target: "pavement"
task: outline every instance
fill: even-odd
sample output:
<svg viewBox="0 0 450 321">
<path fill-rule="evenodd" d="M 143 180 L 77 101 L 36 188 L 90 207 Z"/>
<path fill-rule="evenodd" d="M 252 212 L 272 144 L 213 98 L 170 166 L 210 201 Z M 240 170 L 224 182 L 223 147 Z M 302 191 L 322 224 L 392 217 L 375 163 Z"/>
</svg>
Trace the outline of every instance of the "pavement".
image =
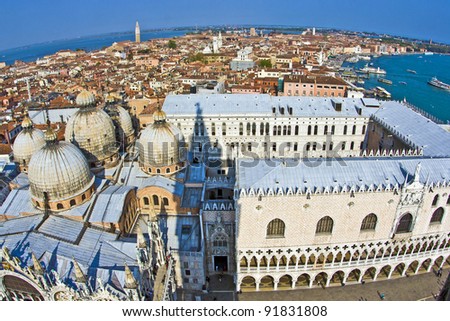
<svg viewBox="0 0 450 321">
<path fill-rule="evenodd" d="M 427 301 L 435 301 L 435 297 L 439 294 L 450 272 L 450 268 L 444 269 L 441 277 L 438 277 L 436 271 L 405 277 L 395 279 L 372 282 L 367 282 L 364 284 L 359 284 L 322 288 L 298 289 L 275 291 L 244 292 L 236 295 L 238 301 L 367 301 L 381 301 L 381 294 L 384 294 L 384 301 L 414 301 L 418 300 Z"/>
<path fill-rule="evenodd" d="M 237 301 L 237 295 L 235 291 L 235 286 L 233 282 L 233 276 L 224 274 L 221 278 L 219 274 L 209 275 L 210 281 L 206 283 L 206 289 L 203 291 L 191 291 L 183 289 L 177 289 L 177 296 L 178 300 L 187 301 L 193 301 L 199 298 L 203 301 Z"/>
</svg>

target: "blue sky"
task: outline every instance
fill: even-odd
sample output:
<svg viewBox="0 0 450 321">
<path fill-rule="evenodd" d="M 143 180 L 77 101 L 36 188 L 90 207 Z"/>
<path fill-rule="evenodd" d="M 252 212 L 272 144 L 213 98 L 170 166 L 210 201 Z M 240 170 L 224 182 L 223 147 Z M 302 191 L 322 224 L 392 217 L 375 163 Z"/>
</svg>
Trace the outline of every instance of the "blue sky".
<svg viewBox="0 0 450 321">
<path fill-rule="evenodd" d="M 252 1 L 236 0 L 167 0 L 163 1 L 125 0 L 1 0 L 0 9 L 1 14 L 0 25 L 0 49 L 10 48 L 52 40 L 56 40 L 121 31 L 132 31 L 136 20 L 140 21 L 141 29 L 195 25 L 251 24 L 284 25 L 330 27 L 360 31 L 371 31 L 429 39 L 450 43 L 450 0 L 411 0 L 407 1 L 387 0 L 307 0 L 256 0 Z"/>
</svg>

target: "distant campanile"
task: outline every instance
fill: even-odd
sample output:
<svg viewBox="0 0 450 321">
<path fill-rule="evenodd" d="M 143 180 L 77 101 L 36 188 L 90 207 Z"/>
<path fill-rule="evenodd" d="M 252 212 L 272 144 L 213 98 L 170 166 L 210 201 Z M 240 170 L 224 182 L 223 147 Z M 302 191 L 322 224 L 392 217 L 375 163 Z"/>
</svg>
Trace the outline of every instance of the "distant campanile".
<svg viewBox="0 0 450 321">
<path fill-rule="evenodd" d="M 141 39 L 140 41 L 140 29 L 138 21 L 136 21 L 135 32 L 135 41 L 136 43 L 140 43 Z"/>
</svg>

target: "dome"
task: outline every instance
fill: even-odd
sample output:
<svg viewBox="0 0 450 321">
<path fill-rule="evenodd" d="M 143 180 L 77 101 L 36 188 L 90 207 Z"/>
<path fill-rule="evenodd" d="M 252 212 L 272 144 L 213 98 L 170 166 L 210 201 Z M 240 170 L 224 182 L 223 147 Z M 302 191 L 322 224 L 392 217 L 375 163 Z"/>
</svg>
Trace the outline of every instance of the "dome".
<svg viewBox="0 0 450 321">
<path fill-rule="evenodd" d="M 88 164 L 85 157 L 77 147 L 70 143 L 66 142 L 57 142 L 56 136 L 50 127 L 46 132 L 46 145 L 34 154 L 31 158 L 28 170 L 28 174 L 32 199 L 38 207 L 43 208 L 45 199 L 48 200 L 50 208 L 61 209 L 73 206 L 75 203 L 81 203 L 88 198 L 83 193 L 91 194 L 93 189 L 94 177 L 90 171 Z M 65 206 L 64 201 L 70 202 L 70 205 Z M 62 202 L 59 206 L 55 202 Z M 75 199 L 80 196 L 78 202 Z"/>
<path fill-rule="evenodd" d="M 134 130 L 131 117 L 128 111 L 124 108 L 120 106 L 116 106 L 119 114 L 120 125 L 124 132 L 127 137 L 134 134 Z"/>
<path fill-rule="evenodd" d="M 70 142 L 78 146 L 91 164 L 100 162 L 104 165 L 117 160 L 117 153 L 118 149 L 116 145 L 115 130 L 112 120 L 103 110 L 95 107 L 82 107 L 70 118 L 66 126 L 65 135 L 65 140 Z"/>
<path fill-rule="evenodd" d="M 165 121 L 165 113 L 158 109 L 154 114 L 153 118 L 155 122 L 143 130 L 140 137 L 139 150 L 139 161 L 142 168 L 145 172 L 166 174 L 175 172 L 181 167 L 184 160 L 184 151 L 182 150 L 184 142 L 183 136 L 180 130 L 172 124 Z"/>
<path fill-rule="evenodd" d="M 122 139 L 123 134 L 127 138 L 134 136 L 134 130 L 131 117 L 128 111 L 124 108 L 118 105 L 114 104 L 107 104 L 104 109 L 106 113 L 110 116 L 113 122 L 116 127 L 118 139 Z"/>
<path fill-rule="evenodd" d="M 44 134 L 40 129 L 33 128 L 33 124 L 30 118 L 26 115 L 22 122 L 23 129 L 18 135 L 15 140 L 13 145 L 14 157 L 14 161 L 18 163 L 21 170 L 27 172 L 27 167 L 32 156 L 36 151 L 40 149 L 45 145 Z"/>
<path fill-rule="evenodd" d="M 79 106 L 87 106 L 94 105 L 95 103 L 95 97 L 90 91 L 84 90 L 77 95 L 76 100 L 76 104 Z"/>
</svg>

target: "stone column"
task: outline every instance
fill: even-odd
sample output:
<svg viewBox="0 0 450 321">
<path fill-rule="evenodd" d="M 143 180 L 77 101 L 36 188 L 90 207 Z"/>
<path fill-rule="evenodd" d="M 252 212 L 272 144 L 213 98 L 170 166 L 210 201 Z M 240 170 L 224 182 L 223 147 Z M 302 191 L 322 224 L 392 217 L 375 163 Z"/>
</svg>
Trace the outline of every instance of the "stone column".
<svg viewBox="0 0 450 321">
<path fill-rule="evenodd" d="M 277 290 L 278 284 L 279 282 L 278 281 L 274 281 L 274 290 Z"/>
<path fill-rule="evenodd" d="M 291 283 L 291 288 L 294 289 L 296 288 L 295 283 L 296 285 L 296 280 L 293 279 L 291 282 L 292 284 Z"/>
<path fill-rule="evenodd" d="M 299 258 L 298 256 L 296 260 L 295 271 L 298 271 L 298 265 L 300 260 L 300 256 Z"/>
<path fill-rule="evenodd" d="M 393 273 L 395 268 L 391 268 L 388 276 L 388 279 L 391 279 Z"/>
<path fill-rule="evenodd" d="M 418 262 L 417 266 L 414 272 L 414 274 L 417 274 L 421 266 L 422 265 Z"/>
<path fill-rule="evenodd" d="M 360 274 L 358 278 L 358 283 L 361 283 L 362 279 L 364 275 L 362 271 L 360 271 Z"/>
<path fill-rule="evenodd" d="M 259 287 L 260 283 L 258 280 L 256 283 L 256 291 L 259 291 Z"/>
<path fill-rule="evenodd" d="M 342 282 L 343 283 L 345 284 L 347 281 L 348 276 L 344 274 L 344 276 Z"/>
</svg>

